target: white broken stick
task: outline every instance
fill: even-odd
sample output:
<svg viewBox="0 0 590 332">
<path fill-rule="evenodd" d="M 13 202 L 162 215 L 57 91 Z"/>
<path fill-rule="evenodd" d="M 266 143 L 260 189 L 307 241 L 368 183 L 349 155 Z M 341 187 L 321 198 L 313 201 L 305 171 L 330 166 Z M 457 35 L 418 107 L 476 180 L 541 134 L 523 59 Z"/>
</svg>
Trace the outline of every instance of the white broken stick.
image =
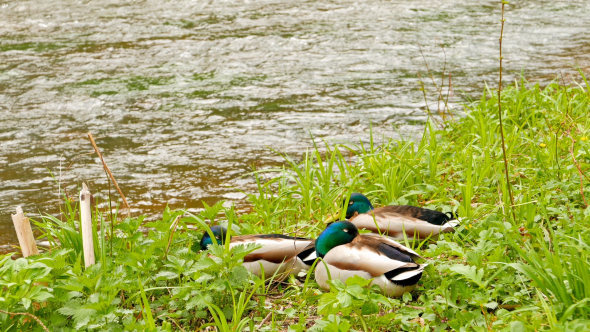
<svg viewBox="0 0 590 332">
<path fill-rule="evenodd" d="M 83 245 L 83 249 L 85 265 L 87 268 L 91 265 L 95 264 L 93 237 L 92 217 L 91 212 L 91 194 L 87 187 L 85 183 L 83 183 L 83 188 L 80 194 L 80 207 L 81 225 Z"/>
<path fill-rule="evenodd" d="M 25 217 L 21 206 L 17 206 L 16 210 L 16 214 L 12 215 L 13 222 L 20 246 L 22 251 L 23 257 L 26 257 L 39 254 L 33 234 L 29 219 Z"/>
</svg>

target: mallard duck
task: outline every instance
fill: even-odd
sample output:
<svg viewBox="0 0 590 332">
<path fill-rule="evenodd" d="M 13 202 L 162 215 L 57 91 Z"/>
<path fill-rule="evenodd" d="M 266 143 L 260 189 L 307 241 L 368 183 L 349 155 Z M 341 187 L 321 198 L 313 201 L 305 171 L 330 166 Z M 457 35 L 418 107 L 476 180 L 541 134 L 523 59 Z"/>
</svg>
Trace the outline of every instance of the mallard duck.
<svg viewBox="0 0 590 332">
<path fill-rule="evenodd" d="M 314 258 L 308 259 L 311 253 L 315 252 L 314 245 L 314 241 L 310 239 L 276 234 L 259 234 L 255 235 L 247 235 L 231 237 L 230 242 L 230 248 L 238 245 L 255 244 L 263 245 L 262 247 L 253 251 L 244 257 L 244 261 L 243 265 L 254 274 L 261 278 L 262 270 L 261 265 L 264 269 L 264 274 L 267 279 L 275 275 L 279 278 L 292 274 L 296 276 L 301 272 L 307 271 L 314 262 Z M 218 226 L 214 226 L 210 228 L 218 244 L 224 244 L 226 237 L 227 231 L 224 227 Z M 200 242 L 199 247 L 193 246 L 193 251 L 204 250 L 214 242 L 206 231 Z"/>
<path fill-rule="evenodd" d="M 339 279 L 344 282 L 349 278 L 356 275 L 368 279 L 373 279 L 372 284 L 377 284 L 388 296 L 400 296 L 413 290 L 420 279 L 426 264 L 421 265 L 414 262 L 413 258 L 420 257 L 417 253 L 390 239 L 371 233 L 359 234 L 357 227 L 349 221 L 341 221 L 330 224 L 315 241 L 315 248 L 317 256 L 323 258 L 323 263 L 318 261 L 315 273 L 316 280 L 323 289 L 329 289 L 327 282 L 328 278 L 327 268 L 332 279 Z"/>
<path fill-rule="evenodd" d="M 380 207 L 375 209 L 367 197 L 359 193 L 352 193 L 346 208 L 346 219 L 353 223 L 360 229 L 366 229 L 372 232 L 388 236 L 395 240 L 404 240 L 404 230 L 407 238 L 411 240 L 415 238 L 422 240 L 431 236 L 434 237 L 441 233 L 454 232 L 454 227 L 458 225 L 458 221 L 452 213 L 444 213 L 437 211 L 419 207 L 406 205 L 388 206 Z"/>
</svg>

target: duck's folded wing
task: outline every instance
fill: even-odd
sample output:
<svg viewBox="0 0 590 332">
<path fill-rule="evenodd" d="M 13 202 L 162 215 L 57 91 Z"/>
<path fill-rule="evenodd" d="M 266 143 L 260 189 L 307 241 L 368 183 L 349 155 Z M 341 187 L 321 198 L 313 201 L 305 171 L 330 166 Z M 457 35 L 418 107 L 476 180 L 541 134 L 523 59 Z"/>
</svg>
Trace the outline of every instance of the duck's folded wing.
<svg viewBox="0 0 590 332">
<path fill-rule="evenodd" d="M 315 248 L 315 241 L 313 241 L 298 254 L 297 255 L 301 261 L 307 265 L 312 265 L 317 258 L 317 254 Z"/>
<path fill-rule="evenodd" d="M 358 271 L 364 271 L 368 273 L 373 277 L 377 277 L 384 274 L 389 274 L 393 271 L 399 270 L 406 271 L 419 268 L 419 265 L 415 263 L 409 255 L 383 244 L 386 248 L 370 246 L 365 245 L 360 242 L 355 241 L 345 245 L 338 246 L 329 251 L 324 260 L 329 264 L 341 270 Z"/>
<path fill-rule="evenodd" d="M 369 239 L 371 242 L 376 241 L 383 244 L 386 244 L 408 255 L 413 258 L 422 258 L 421 256 L 411 249 L 405 246 L 390 238 L 381 236 L 375 233 L 366 233 L 361 235 L 364 243 L 368 244 Z M 378 244 L 370 244 L 373 246 L 378 246 Z"/>
<path fill-rule="evenodd" d="M 445 213 L 438 211 L 420 207 L 408 205 L 393 205 L 379 208 L 377 209 L 381 210 L 385 210 L 389 212 L 396 213 L 405 216 L 416 218 L 434 224 L 441 226 L 447 223 L 452 221 L 456 221 L 455 216 L 451 213 Z"/>
<path fill-rule="evenodd" d="M 253 251 L 244 258 L 244 262 L 249 262 L 261 260 L 264 260 L 275 263 L 282 263 L 290 260 L 306 249 L 309 245 L 313 243 L 313 240 L 309 239 L 292 237 L 275 234 L 268 234 L 263 235 L 252 235 L 240 236 L 232 238 L 230 245 L 232 247 L 236 245 L 253 243 L 261 245 L 262 247 Z"/>
<path fill-rule="evenodd" d="M 365 214 L 360 214 L 350 221 L 360 229 L 366 229 L 376 233 L 380 233 L 395 237 L 403 235 L 404 230 L 409 239 L 415 236 L 423 238 L 443 232 L 453 231 L 454 223 L 448 223 L 441 225 L 432 224 L 426 221 L 416 218 L 399 214 L 384 208 L 380 208 Z"/>
</svg>

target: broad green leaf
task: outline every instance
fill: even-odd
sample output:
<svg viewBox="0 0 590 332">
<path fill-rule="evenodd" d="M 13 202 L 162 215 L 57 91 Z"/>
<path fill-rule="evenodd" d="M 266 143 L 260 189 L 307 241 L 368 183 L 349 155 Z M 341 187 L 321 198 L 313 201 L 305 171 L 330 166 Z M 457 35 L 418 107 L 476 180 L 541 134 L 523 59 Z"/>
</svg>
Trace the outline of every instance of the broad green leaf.
<svg viewBox="0 0 590 332">
<path fill-rule="evenodd" d="M 510 325 L 510 332 L 526 332 L 527 330 L 525 325 L 520 321 L 513 321 Z"/>
<path fill-rule="evenodd" d="M 478 270 L 475 266 L 471 266 L 461 265 L 457 264 L 450 267 L 449 269 L 454 272 L 462 275 L 482 288 L 485 288 L 483 281 L 484 272 L 483 268 Z"/>
<path fill-rule="evenodd" d="M 160 271 L 154 276 L 155 280 L 166 280 L 178 278 L 180 276 L 178 273 L 171 271 Z"/>
<path fill-rule="evenodd" d="M 27 310 L 29 309 L 32 302 L 31 299 L 26 298 L 22 298 L 21 301 L 23 305 L 23 307 Z"/>
<path fill-rule="evenodd" d="M 50 298 L 54 298 L 53 294 L 50 293 L 45 291 L 41 291 L 31 298 L 36 301 L 44 301 Z"/>
</svg>

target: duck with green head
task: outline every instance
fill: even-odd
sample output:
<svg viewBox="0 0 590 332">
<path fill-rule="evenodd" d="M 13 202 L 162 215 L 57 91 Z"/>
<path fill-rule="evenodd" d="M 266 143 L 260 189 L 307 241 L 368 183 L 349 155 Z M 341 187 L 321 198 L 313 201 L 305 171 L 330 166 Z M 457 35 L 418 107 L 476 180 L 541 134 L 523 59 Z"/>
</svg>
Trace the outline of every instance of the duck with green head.
<svg viewBox="0 0 590 332">
<path fill-rule="evenodd" d="M 318 263 L 315 274 L 316 280 L 323 289 L 330 289 L 327 283 L 328 277 L 328 270 L 332 279 L 339 279 L 345 282 L 349 277 L 358 276 L 372 280 L 371 284 L 378 285 L 388 296 L 400 296 L 413 290 L 420 279 L 426 264 L 421 265 L 415 262 L 414 258 L 420 257 L 417 253 L 388 238 L 369 233 L 365 234 L 359 234 L 357 227 L 349 221 L 341 221 L 330 224 L 315 241 L 316 254 L 324 260 Z"/>
<path fill-rule="evenodd" d="M 235 236 L 230 238 L 230 248 L 238 245 L 257 244 L 263 246 L 253 251 L 244 257 L 243 265 L 254 274 L 261 278 L 263 273 L 266 279 L 274 277 L 280 279 L 290 274 L 297 276 L 302 272 L 306 272 L 314 262 L 314 258 L 306 258 L 315 252 L 313 240 L 304 238 L 287 236 L 279 234 L 258 234 L 256 235 L 249 235 Z M 211 230 L 218 244 L 224 244 L 227 235 L 227 231 L 224 227 L 218 226 L 212 226 Z M 214 243 L 208 232 L 205 232 L 198 246 L 193 244 L 192 250 L 196 252 L 200 250 L 207 250 L 208 246 Z"/>
<path fill-rule="evenodd" d="M 370 201 L 365 195 L 358 193 L 353 193 L 350 197 L 346 211 L 346 218 L 354 224 L 360 229 L 366 229 L 378 234 L 386 235 L 396 240 L 404 240 L 404 232 L 409 241 L 415 238 L 421 240 L 431 237 L 435 237 L 442 233 L 453 232 L 455 227 L 458 225 L 458 221 L 452 213 L 444 213 L 437 211 L 419 207 L 406 205 L 396 205 L 374 208 Z M 343 203 L 346 204 L 346 198 Z"/>
</svg>

